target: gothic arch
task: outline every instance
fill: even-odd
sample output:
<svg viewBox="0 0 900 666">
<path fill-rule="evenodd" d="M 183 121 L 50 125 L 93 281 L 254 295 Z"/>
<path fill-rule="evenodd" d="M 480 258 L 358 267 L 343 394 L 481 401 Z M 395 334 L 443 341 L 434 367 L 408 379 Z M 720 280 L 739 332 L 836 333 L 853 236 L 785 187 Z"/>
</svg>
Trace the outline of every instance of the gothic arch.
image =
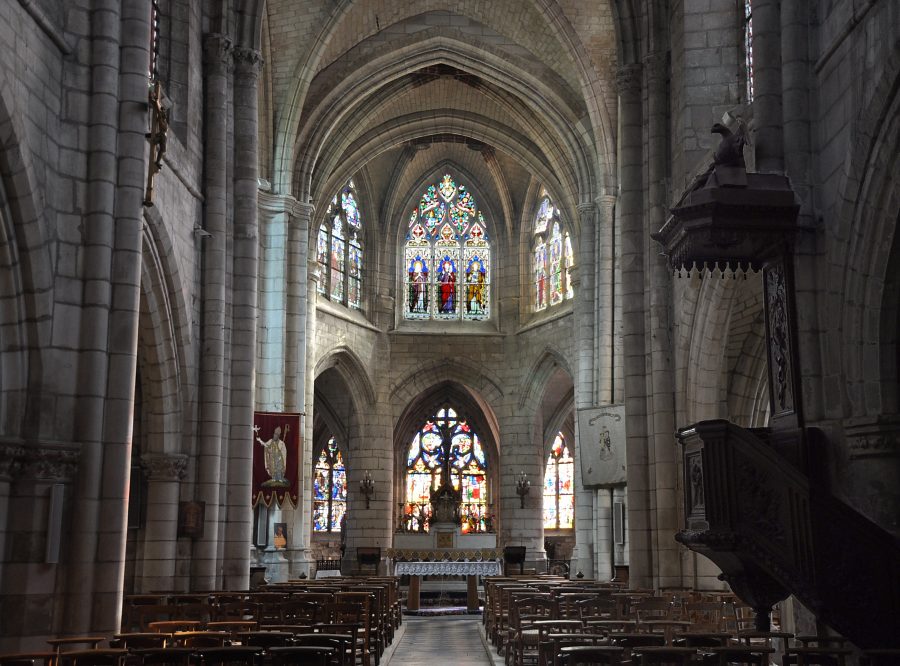
<svg viewBox="0 0 900 666">
<path fill-rule="evenodd" d="M 325 353 L 315 366 L 314 376 L 317 378 L 325 371 L 333 368 L 343 380 L 348 388 L 355 412 L 359 414 L 365 413 L 374 407 L 376 400 L 375 391 L 367 370 L 355 352 L 346 346 L 339 346 Z"/>
<path fill-rule="evenodd" d="M 2 421 L 11 428 L 4 434 L 16 437 L 27 431 L 36 436 L 42 429 L 39 406 L 26 396 L 41 396 L 45 380 L 44 350 L 50 338 L 51 319 L 45 315 L 53 312 L 53 261 L 42 196 L 38 188 L 30 152 L 23 141 L 26 133 L 21 121 L 22 115 L 15 110 L 13 92 L 4 74 L 0 71 L 0 270 L 5 276 L 0 283 L 0 298 L 5 304 L 0 310 L 0 350 L 3 354 L 2 372 L 0 376 L 0 404 L 7 415 L 19 414 L 18 421 L 9 416 Z"/>
<path fill-rule="evenodd" d="M 843 416 L 875 415 L 884 411 L 881 381 L 883 372 L 896 378 L 896 371 L 885 368 L 885 362 L 896 362 L 896 345 L 882 346 L 882 312 L 897 306 L 884 302 L 886 298 L 897 298 L 891 292 L 892 280 L 888 272 L 892 249 L 896 243 L 897 212 L 900 208 L 900 71 L 900 54 L 895 53 L 885 63 L 884 72 L 868 106 L 856 125 L 842 190 L 843 206 L 833 236 L 837 240 L 829 249 L 829 276 L 836 276 L 826 293 L 841 294 L 839 303 L 822 302 L 823 318 L 831 305 L 840 307 L 841 326 L 825 326 L 833 340 L 830 348 L 840 350 L 845 390 Z M 888 392 L 896 396 L 896 388 L 888 387 Z"/>
<path fill-rule="evenodd" d="M 422 394 L 431 387 L 443 383 L 448 382 L 467 387 L 483 412 L 493 414 L 489 405 L 499 405 L 504 395 L 500 379 L 479 366 L 463 358 L 450 358 L 444 357 L 422 365 L 398 380 L 391 388 L 391 403 L 397 410 L 412 403 L 418 395 Z"/>
<path fill-rule="evenodd" d="M 564 51 L 574 64 L 582 87 L 582 92 L 591 122 L 598 136 L 597 140 L 603 147 L 601 159 L 606 161 L 603 179 L 604 190 L 612 191 L 615 178 L 615 170 L 612 163 L 615 153 L 615 142 L 614 113 L 605 108 L 609 95 L 604 95 L 605 84 L 601 81 L 592 67 L 569 21 L 564 17 L 555 0 L 536 0 L 534 5 L 545 18 L 547 26 L 563 47 Z M 294 73 L 291 79 L 298 82 L 287 100 L 276 135 L 275 170 L 277 177 L 276 191 L 287 191 L 291 181 L 297 143 L 296 134 L 300 126 L 300 116 L 311 80 L 307 73 L 316 71 L 332 34 L 338 30 L 342 20 L 350 11 L 352 4 L 349 0 L 343 0 L 323 23 L 320 31 L 312 41 L 316 46 L 308 52 L 300 55 L 291 68 Z"/>
<path fill-rule="evenodd" d="M 142 385 L 145 448 L 141 453 L 187 453 L 181 435 L 185 427 L 184 407 L 186 398 L 183 378 L 189 374 L 182 351 L 191 347 L 187 310 L 181 289 L 182 282 L 175 259 L 176 253 L 165 225 L 156 208 L 145 208 L 145 222 L 142 247 L 141 278 L 141 295 L 138 352 L 139 373 Z"/>
<path fill-rule="evenodd" d="M 540 354 L 520 387 L 518 408 L 527 413 L 533 413 L 541 402 L 548 381 L 557 370 L 562 370 L 572 379 L 573 374 L 567 361 L 559 351 L 548 346 Z"/>
</svg>

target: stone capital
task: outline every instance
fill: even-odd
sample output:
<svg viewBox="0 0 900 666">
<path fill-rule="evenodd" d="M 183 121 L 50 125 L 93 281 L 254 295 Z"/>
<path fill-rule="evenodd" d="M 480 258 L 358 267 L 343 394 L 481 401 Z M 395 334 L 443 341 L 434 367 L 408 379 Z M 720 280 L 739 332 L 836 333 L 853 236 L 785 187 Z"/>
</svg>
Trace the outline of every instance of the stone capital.
<svg viewBox="0 0 900 666">
<path fill-rule="evenodd" d="M 168 481 L 182 481 L 186 477 L 187 463 L 187 456 L 183 454 L 167 454 L 152 453 L 148 454 L 144 454 L 141 458 L 142 467 L 147 470 L 148 476 L 151 480 Z"/>
<path fill-rule="evenodd" d="M 204 63 L 212 65 L 228 65 L 232 62 L 231 53 L 233 47 L 230 38 L 224 35 L 217 33 L 207 33 L 203 39 L 203 43 Z"/>
<path fill-rule="evenodd" d="M 641 90 L 643 67 L 640 63 L 635 63 L 620 66 L 616 71 L 616 87 L 619 95 L 625 95 L 631 93 L 637 93 Z"/>
<path fill-rule="evenodd" d="M 261 53 L 257 50 L 245 47 L 234 47 L 231 53 L 236 73 L 256 77 L 258 77 L 264 63 Z"/>
<path fill-rule="evenodd" d="M 19 476 L 26 479 L 67 482 L 72 481 L 76 474 L 80 457 L 80 450 L 68 447 L 50 446 L 25 446 L 20 463 Z"/>
<path fill-rule="evenodd" d="M 25 448 L 21 444 L 7 443 L 0 443 L 0 481 L 10 481 L 19 475 L 21 468 L 21 463 L 25 456 Z"/>
</svg>

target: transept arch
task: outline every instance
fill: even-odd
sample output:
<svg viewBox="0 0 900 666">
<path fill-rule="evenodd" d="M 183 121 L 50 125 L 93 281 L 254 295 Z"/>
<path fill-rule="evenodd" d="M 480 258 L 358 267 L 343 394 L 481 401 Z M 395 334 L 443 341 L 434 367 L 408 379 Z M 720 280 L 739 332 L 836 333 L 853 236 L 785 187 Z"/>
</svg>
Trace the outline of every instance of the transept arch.
<svg viewBox="0 0 900 666">
<path fill-rule="evenodd" d="M 315 366 L 314 376 L 317 380 L 326 370 L 333 369 L 339 375 L 346 385 L 356 413 L 363 413 L 373 407 L 376 401 L 376 394 L 369 374 L 358 355 L 350 348 L 342 345 L 334 348 L 324 353 Z"/>
</svg>

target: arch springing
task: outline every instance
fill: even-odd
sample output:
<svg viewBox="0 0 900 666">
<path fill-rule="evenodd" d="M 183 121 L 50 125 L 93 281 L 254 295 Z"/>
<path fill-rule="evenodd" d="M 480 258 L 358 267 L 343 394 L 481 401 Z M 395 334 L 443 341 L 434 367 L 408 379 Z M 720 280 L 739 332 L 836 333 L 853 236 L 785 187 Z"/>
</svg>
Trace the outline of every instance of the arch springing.
<svg viewBox="0 0 900 666">
<path fill-rule="evenodd" d="M 429 185 L 409 218 L 404 255 L 402 278 L 406 288 L 406 301 L 404 305 L 404 318 L 413 320 L 482 320 L 490 317 L 491 255 L 486 223 L 482 212 L 477 208 L 473 195 L 464 185 L 456 183 L 450 174 L 445 174 L 440 183 Z"/>
<path fill-rule="evenodd" d="M 355 309 L 361 308 L 363 251 L 362 236 L 362 216 L 359 208 L 358 197 L 354 183 L 351 179 L 332 200 L 326 212 L 325 219 L 320 226 L 317 241 L 317 260 L 320 271 L 318 291 L 328 299 Z"/>
<path fill-rule="evenodd" d="M 313 490 L 313 526 L 315 532 L 341 532 L 342 521 L 346 510 L 347 497 L 346 478 L 346 471 L 342 454 L 332 436 L 323 448 L 314 467 Z"/>
<path fill-rule="evenodd" d="M 571 279 L 571 270 L 574 265 L 574 256 L 570 234 L 561 221 L 559 209 L 554 206 L 549 194 L 544 189 L 541 196 L 541 202 L 534 220 L 532 248 L 532 268 L 534 291 L 533 307 L 535 311 L 540 311 L 574 297 L 574 290 Z"/>
<path fill-rule="evenodd" d="M 459 516 L 462 533 L 490 531 L 488 495 L 489 491 L 485 451 L 479 436 L 451 406 L 444 406 L 415 432 L 407 451 L 404 494 L 405 502 L 401 519 L 401 528 L 406 531 L 429 532 L 432 513 L 431 495 L 441 487 L 443 475 L 448 472 L 453 489 L 460 493 Z"/>
<path fill-rule="evenodd" d="M 572 529 L 574 524 L 574 460 L 571 456 L 563 435 L 560 431 L 555 439 L 548 457 L 544 475 L 543 494 L 543 516 L 545 529 Z"/>
</svg>

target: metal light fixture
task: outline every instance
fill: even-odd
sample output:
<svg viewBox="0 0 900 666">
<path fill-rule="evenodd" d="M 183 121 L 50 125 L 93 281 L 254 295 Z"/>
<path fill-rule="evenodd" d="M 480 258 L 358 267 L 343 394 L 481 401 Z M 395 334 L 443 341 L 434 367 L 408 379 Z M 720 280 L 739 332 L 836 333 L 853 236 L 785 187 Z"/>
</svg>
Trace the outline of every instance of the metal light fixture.
<svg viewBox="0 0 900 666">
<path fill-rule="evenodd" d="M 520 508 L 524 508 L 524 501 L 530 490 L 530 483 L 525 472 L 521 471 L 516 484 L 516 491 L 520 498 Z"/>
<path fill-rule="evenodd" d="M 364 477 L 360 482 L 360 491 L 366 499 L 366 508 L 370 508 L 370 502 L 371 498 L 374 493 L 374 481 L 367 469 Z"/>
</svg>

